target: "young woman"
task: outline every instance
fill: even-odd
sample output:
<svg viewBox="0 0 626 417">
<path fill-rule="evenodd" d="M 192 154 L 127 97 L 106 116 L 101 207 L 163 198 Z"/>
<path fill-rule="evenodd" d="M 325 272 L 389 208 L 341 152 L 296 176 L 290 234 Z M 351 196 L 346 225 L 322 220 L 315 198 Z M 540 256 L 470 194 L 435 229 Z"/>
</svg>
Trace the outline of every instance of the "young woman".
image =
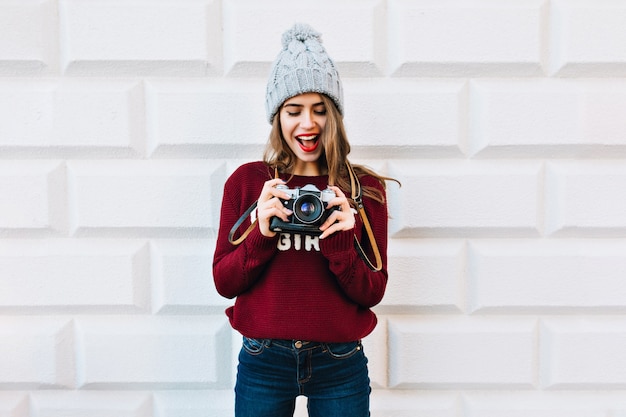
<svg viewBox="0 0 626 417">
<path fill-rule="evenodd" d="M 266 101 L 267 118 L 272 127 L 264 160 L 243 165 L 232 174 L 225 184 L 220 223 L 213 265 L 214 280 L 218 292 L 226 298 L 236 298 L 235 305 L 226 311 L 232 326 L 243 335 L 237 376 L 235 409 L 237 417 L 284 417 L 293 415 L 297 395 L 308 396 L 309 417 L 364 417 L 369 415 L 370 389 L 366 358 L 360 341 L 375 328 L 377 320 L 371 308 L 382 300 L 387 281 L 387 208 L 385 198 L 385 178 L 363 167 L 349 165 L 347 158 L 350 148 L 342 122 L 343 100 L 342 85 L 334 64 L 322 46 L 320 35 L 307 25 L 296 25 L 283 35 L 283 49 L 274 63 L 267 88 Z"/>
</svg>

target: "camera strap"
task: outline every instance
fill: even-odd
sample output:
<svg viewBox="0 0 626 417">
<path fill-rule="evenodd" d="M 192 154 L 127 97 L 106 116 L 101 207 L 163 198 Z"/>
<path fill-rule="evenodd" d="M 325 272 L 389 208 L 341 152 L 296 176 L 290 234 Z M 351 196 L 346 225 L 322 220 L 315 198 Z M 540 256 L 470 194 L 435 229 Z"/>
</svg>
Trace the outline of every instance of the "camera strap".
<svg viewBox="0 0 626 417">
<path fill-rule="evenodd" d="M 358 212 L 361 217 L 365 229 L 375 258 L 375 265 L 367 256 L 356 235 L 354 236 L 355 246 L 360 256 L 372 271 L 380 271 L 382 268 L 382 260 L 380 252 L 373 233 L 372 229 L 365 211 L 362 199 L 362 191 L 360 183 L 350 163 L 346 160 L 346 165 L 348 169 L 351 185 L 351 198 L 356 203 Z"/>
<path fill-rule="evenodd" d="M 252 230 L 253 230 L 257 222 L 256 217 L 249 226 L 239 238 L 235 239 L 234 240 L 234 236 L 237 230 L 245 220 L 257 208 L 258 201 L 255 201 L 244 213 L 233 226 L 230 230 L 228 238 L 230 243 L 235 246 L 241 244 Z M 275 179 L 279 178 L 278 170 L 275 166 L 274 171 L 274 177 Z"/>
<path fill-rule="evenodd" d="M 233 240 L 235 234 L 237 230 L 245 220 L 257 207 L 257 202 L 255 201 L 238 220 L 231 229 L 228 238 L 230 243 L 234 245 L 238 245 L 243 242 L 248 235 L 254 228 L 256 223 L 256 218 L 238 239 Z"/>
<path fill-rule="evenodd" d="M 375 264 L 371 261 L 365 252 L 356 235 L 354 236 L 355 246 L 359 255 L 372 271 L 380 271 L 382 268 L 382 258 L 367 216 L 364 207 L 362 199 L 362 189 L 357 176 L 351 164 L 346 160 L 346 165 L 348 170 L 351 186 L 351 198 L 356 203 L 357 211 L 361 217 L 365 229 L 375 258 Z M 243 242 L 248 235 L 254 228 L 256 224 L 256 218 L 238 239 L 233 239 L 237 230 L 241 225 L 251 214 L 257 208 L 257 202 L 255 201 L 238 220 L 231 229 L 228 236 L 229 242 L 234 245 L 238 245 Z M 278 170 L 275 168 L 275 178 L 278 178 Z"/>
</svg>

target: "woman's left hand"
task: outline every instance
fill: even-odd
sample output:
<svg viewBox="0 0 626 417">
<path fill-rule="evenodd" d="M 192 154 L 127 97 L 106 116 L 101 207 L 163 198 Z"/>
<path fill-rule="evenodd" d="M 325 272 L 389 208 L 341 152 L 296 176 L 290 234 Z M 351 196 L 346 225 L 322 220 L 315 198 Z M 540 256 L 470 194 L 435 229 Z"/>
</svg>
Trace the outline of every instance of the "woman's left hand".
<svg viewBox="0 0 626 417">
<path fill-rule="evenodd" d="M 355 226 L 355 212 L 351 207 L 344 193 L 337 186 L 329 186 L 328 188 L 335 192 L 336 197 L 328 202 L 327 208 L 337 207 L 339 210 L 333 210 L 332 212 L 325 222 L 319 227 L 322 232 L 319 239 L 323 239 L 338 231 L 345 231 L 352 230 Z"/>
</svg>

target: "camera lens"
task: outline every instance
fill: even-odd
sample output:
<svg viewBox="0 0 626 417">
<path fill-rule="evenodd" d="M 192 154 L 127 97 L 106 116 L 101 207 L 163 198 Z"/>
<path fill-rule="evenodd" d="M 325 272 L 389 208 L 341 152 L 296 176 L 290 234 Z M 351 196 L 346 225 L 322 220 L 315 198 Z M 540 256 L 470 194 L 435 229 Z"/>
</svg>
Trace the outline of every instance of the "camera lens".
<svg viewBox="0 0 626 417">
<path fill-rule="evenodd" d="M 316 209 L 315 205 L 313 203 L 309 202 L 303 202 L 300 208 L 300 212 L 305 216 L 310 216 L 314 214 Z"/>
<path fill-rule="evenodd" d="M 310 224 L 319 220 L 323 213 L 323 204 L 317 196 L 309 194 L 304 194 L 294 201 L 294 214 L 299 221 L 306 224 Z"/>
</svg>

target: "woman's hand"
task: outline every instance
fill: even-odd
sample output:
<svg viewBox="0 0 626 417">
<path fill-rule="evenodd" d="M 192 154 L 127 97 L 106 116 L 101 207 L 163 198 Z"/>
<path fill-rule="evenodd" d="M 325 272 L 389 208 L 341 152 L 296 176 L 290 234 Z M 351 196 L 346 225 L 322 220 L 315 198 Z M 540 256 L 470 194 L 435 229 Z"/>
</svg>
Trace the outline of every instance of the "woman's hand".
<svg viewBox="0 0 626 417">
<path fill-rule="evenodd" d="M 323 239 L 338 231 L 345 231 L 352 230 L 355 226 L 355 213 L 351 207 L 344 193 L 337 186 L 329 186 L 330 189 L 335 192 L 336 197 L 328 202 L 327 208 L 336 207 L 339 209 L 332 212 L 325 222 L 319 227 L 322 232 L 319 239 Z"/>
<path fill-rule="evenodd" d="M 280 199 L 287 200 L 291 196 L 279 188 L 276 188 L 277 185 L 283 185 L 286 183 L 281 179 L 273 179 L 265 182 L 257 203 L 257 219 L 261 233 L 267 237 L 274 237 L 277 233 L 270 230 L 270 221 L 272 217 L 278 217 L 287 223 L 289 217 L 293 212 L 285 207 Z"/>
</svg>

